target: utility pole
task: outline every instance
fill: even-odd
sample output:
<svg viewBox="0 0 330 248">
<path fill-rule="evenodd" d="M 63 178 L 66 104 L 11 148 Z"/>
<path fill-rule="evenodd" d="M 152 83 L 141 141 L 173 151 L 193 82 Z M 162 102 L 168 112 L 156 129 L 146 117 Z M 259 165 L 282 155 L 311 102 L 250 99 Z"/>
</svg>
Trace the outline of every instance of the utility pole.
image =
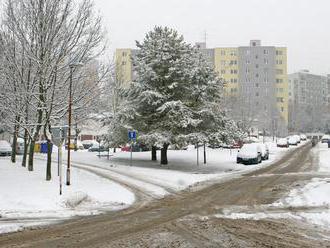
<svg viewBox="0 0 330 248">
<path fill-rule="evenodd" d="M 69 101 L 68 120 L 68 141 L 67 148 L 68 152 L 67 157 L 67 162 L 66 181 L 66 185 L 70 185 L 70 166 L 71 160 L 70 162 L 71 156 L 70 157 L 71 145 L 71 128 L 72 110 L 72 83 L 73 71 L 73 67 L 74 66 L 70 65 L 70 73 L 69 92 Z"/>
<path fill-rule="evenodd" d="M 206 145 L 204 141 L 204 164 L 206 164 Z"/>
<path fill-rule="evenodd" d="M 199 146 L 197 141 L 197 166 L 199 166 Z"/>
<path fill-rule="evenodd" d="M 66 175 L 67 177 L 66 184 L 69 185 L 71 184 L 70 179 L 70 175 L 71 159 L 71 155 L 70 153 L 71 149 L 70 144 L 71 146 L 71 130 L 72 112 L 72 93 L 73 69 L 79 67 L 83 65 L 82 63 L 74 63 L 76 64 L 71 64 L 69 65 L 70 71 L 69 90 L 69 100 L 68 119 L 68 144 L 67 148 L 68 146 L 67 167 L 67 171 Z"/>
</svg>

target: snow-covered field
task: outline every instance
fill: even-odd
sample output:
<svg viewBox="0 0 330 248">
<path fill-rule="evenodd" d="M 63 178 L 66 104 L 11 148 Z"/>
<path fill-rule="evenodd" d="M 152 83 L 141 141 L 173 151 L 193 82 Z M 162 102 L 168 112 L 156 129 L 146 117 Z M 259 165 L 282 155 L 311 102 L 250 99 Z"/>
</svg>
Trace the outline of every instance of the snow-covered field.
<svg viewBox="0 0 330 248">
<path fill-rule="evenodd" d="M 284 155 L 289 150 L 294 149 L 277 148 L 274 143 L 269 143 L 270 151 L 270 159 L 258 165 L 248 165 L 236 164 L 236 158 L 237 150 L 221 149 L 207 149 L 207 164 L 203 164 L 203 148 L 199 149 L 199 166 L 196 162 L 197 154 L 196 148 L 184 151 L 172 150 L 168 151 L 169 166 L 160 166 L 159 161 L 155 162 L 150 161 L 150 152 L 141 152 L 133 153 L 133 166 L 129 166 L 130 152 L 122 152 L 112 153 L 110 159 L 103 157 L 99 158 L 96 153 L 84 151 L 72 152 L 72 161 L 71 178 L 72 184 L 69 188 L 63 183 L 63 196 L 59 196 L 59 189 L 56 162 L 52 167 L 52 181 L 45 182 L 45 154 L 36 154 L 35 170 L 30 172 L 20 166 L 20 161 L 15 165 L 11 164 L 8 157 L 0 159 L 0 232 L 14 231 L 32 225 L 47 223 L 79 215 L 86 215 L 97 214 L 106 210 L 117 210 L 128 206 L 133 203 L 135 198 L 133 193 L 110 179 L 137 189 L 154 198 L 159 198 L 177 191 L 185 189 L 200 182 L 225 180 L 242 175 L 243 173 L 267 166 Z M 56 160 L 56 147 L 53 153 L 53 160 Z M 107 179 L 97 176 L 98 173 L 106 176 Z M 63 168 L 63 182 L 65 179 L 65 172 Z M 84 169 L 90 170 L 95 173 L 88 172 Z M 67 153 L 64 151 L 64 159 Z M 158 159 L 161 155 L 157 153 Z"/>
<path fill-rule="evenodd" d="M 0 158 L 0 232 L 16 231 L 26 226 L 34 225 L 74 216 L 97 214 L 104 210 L 115 210 L 127 207 L 134 202 L 134 194 L 123 187 L 106 179 L 97 176 L 91 173 L 76 169 L 72 170 L 72 176 L 75 180 L 70 187 L 65 185 L 65 177 L 63 177 L 63 194 L 59 196 L 59 186 L 56 166 L 53 165 L 52 173 L 53 177 L 52 181 L 45 181 L 45 162 L 36 160 L 33 172 L 28 172 L 26 168 L 21 167 L 19 160 L 16 164 L 12 164 L 8 158 Z"/>
<path fill-rule="evenodd" d="M 319 143 L 314 151 L 319 160 L 319 167 L 315 175 L 322 175 L 323 178 L 315 177 L 302 187 L 292 189 L 286 197 L 276 202 L 269 206 L 260 206 L 261 212 L 244 212 L 244 210 L 238 211 L 229 211 L 222 214 L 216 215 L 216 217 L 224 218 L 243 219 L 255 219 L 255 220 L 267 218 L 281 219 L 286 218 L 291 218 L 309 222 L 313 224 L 320 225 L 327 228 L 330 228 L 330 165 L 330 149 L 326 146 L 328 145 Z M 289 212 L 276 211 L 276 208 L 285 209 L 291 208 L 293 211 Z M 328 179 L 323 177 L 328 175 Z M 269 208 L 273 211 L 268 212 Z"/>
</svg>

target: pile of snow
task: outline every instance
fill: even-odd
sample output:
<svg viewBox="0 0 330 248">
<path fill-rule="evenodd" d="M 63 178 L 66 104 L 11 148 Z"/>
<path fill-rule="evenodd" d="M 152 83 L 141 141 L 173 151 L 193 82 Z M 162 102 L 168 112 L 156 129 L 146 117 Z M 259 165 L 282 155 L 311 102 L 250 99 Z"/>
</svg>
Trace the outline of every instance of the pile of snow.
<svg viewBox="0 0 330 248">
<path fill-rule="evenodd" d="M 29 226 L 34 224 L 33 219 L 38 223 L 44 221 L 41 219 L 55 219 L 68 218 L 73 216 L 97 214 L 105 210 L 117 210 L 127 207 L 133 203 L 135 199 L 134 194 L 121 186 L 108 180 L 95 175 L 91 173 L 74 168 L 71 171 L 71 186 L 65 186 L 65 176 L 63 176 L 63 194 L 59 196 L 59 182 L 57 174 L 57 166 L 53 162 L 52 175 L 53 179 L 50 182 L 45 180 L 46 169 L 45 162 L 36 160 L 33 172 L 28 172 L 26 168 L 21 167 L 19 162 L 12 164 L 8 158 L 1 158 L 0 164 L 0 232 L 4 232 L 8 231 L 8 224 L 11 230 L 18 230 L 22 227 L 21 220 L 28 218 L 32 220 L 22 226 Z M 10 219 L 17 219 L 12 224 Z"/>
</svg>

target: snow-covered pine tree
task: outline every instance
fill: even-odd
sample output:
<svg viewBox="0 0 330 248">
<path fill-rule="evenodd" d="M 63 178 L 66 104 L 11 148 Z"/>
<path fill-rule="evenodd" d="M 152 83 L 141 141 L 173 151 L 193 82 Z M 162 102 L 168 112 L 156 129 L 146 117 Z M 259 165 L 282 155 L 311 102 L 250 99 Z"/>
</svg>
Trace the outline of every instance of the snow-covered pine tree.
<svg viewBox="0 0 330 248">
<path fill-rule="evenodd" d="M 118 114 L 121 122 L 139 131 L 141 141 L 152 146 L 161 146 L 161 164 L 167 164 L 167 149 L 170 144 L 184 145 L 188 143 L 207 142 L 211 139 L 214 140 L 225 139 L 227 127 L 234 128 L 226 123 L 231 120 L 226 118 L 220 108 L 222 84 L 213 70 L 208 64 L 199 50 L 186 43 L 183 37 L 174 30 L 167 27 L 156 27 L 148 33 L 142 43 L 137 42 L 137 47 L 140 49 L 136 56 L 132 58 L 134 67 L 137 77 L 128 90 L 125 90 L 123 107 Z"/>
</svg>

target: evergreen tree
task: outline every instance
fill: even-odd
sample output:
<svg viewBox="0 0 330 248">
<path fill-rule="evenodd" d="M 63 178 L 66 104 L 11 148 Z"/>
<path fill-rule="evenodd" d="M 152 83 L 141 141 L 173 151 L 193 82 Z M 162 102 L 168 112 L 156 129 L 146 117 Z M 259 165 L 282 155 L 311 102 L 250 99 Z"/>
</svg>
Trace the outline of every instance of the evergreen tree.
<svg viewBox="0 0 330 248">
<path fill-rule="evenodd" d="M 183 37 L 174 30 L 166 27 L 155 27 L 153 31 L 149 32 L 142 43 L 136 42 L 140 52 L 133 59 L 134 70 L 137 76 L 136 81 L 132 83 L 129 89 L 125 90 L 123 95 L 126 100 L 118 116 L 123 124 L 139 131 L 141 141 L 151 146 L 161 146 L 161 164 L 167 164 L 167 149 L 170 143 L 181 146 L 191 143 L 195 144 L 199 142 L 218 142 L 230 139 L 237 135 L 237 129 L 234 122 L 225 117 L 225 111 L 221 110 L 222 83 L 213 70 L 208 64 L 199 50 L 186 43 Z"/>
</svg>

